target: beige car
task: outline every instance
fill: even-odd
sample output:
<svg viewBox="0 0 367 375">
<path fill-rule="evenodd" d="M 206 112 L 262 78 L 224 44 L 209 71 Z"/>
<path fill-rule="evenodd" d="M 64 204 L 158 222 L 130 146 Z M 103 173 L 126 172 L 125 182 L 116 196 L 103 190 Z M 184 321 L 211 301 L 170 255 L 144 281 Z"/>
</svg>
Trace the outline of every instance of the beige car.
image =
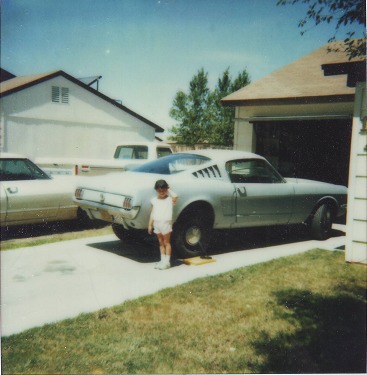
<svg viewBox="0 0 367 375">
<path fill-rule="evenodd" d="M 57 221 L 77 219 L 79 213 L 82 219 L 83 214 L 72 201 L 72 197 L 75 184 L 75 180 L 69 177 L 58 177 L 52 178 L 48 175 L 30 160 L 19 155 L 13 154 L 2 153 L 0 160 L 0 184 L 1 214 L 0 218 L 2 227 L 27 224 L 42 223 Z"/>
</svg>

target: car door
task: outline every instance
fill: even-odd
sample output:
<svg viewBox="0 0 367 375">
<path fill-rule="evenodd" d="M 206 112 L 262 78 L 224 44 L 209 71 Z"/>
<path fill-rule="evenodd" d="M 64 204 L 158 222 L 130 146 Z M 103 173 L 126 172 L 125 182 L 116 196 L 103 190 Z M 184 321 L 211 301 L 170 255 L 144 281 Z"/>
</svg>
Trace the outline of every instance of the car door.
<svg viewBox="0 0 367 375">
<path fill-rule="evenodd" d="M 7 196 L 6 191 L 1 182 L 0 184 L 0 210 L 1 208 L 0 215 L 0 221 L 1 225 L 3 225 L 5 224 L 7 209 Z"/>
<path fill-rule="evenodd" d="M 231 181 L 234 185 L 235 193 L 236 221 L 235 225 L 239 227 L 287 224 L 292 214 L 294 195 L 294 190 L 292 185 L 287 183 L 269 163 L 262 159 L 244 159 L 227 162 L 226 167 L 228 173 Z"/>
<path fill-rule="evenodd" d="M 59 202 L 57 198 L 57 190 L 59 189 L 53 180 L 51 179 L 30 161 L 26 159 L 6 159 L 1 161 L 2 165 L 2 170 L 1 179 L 2 187 L 6 193 L 7 201 L 7 210 L 5 220 L 6 224 L 21 224 L 41 222 L 52 218 L 57 215 L 59 208 Z"/>
</svg>

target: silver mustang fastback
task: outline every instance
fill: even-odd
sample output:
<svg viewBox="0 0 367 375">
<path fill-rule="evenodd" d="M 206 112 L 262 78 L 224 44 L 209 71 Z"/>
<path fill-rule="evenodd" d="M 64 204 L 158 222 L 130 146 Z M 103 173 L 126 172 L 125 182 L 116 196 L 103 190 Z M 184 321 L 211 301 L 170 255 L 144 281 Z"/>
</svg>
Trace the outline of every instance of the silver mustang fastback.
<svg viewBox="0 0 367 375">
<path fill-rule="evenodd" d="M 122 240 L 134 238 L 147 229 L 151 207 L 150 199 L 156 195 L 154 184 L 159 179 L 165 179 L 173 190 L 179 197 L 173 213 L 173 223 L 172 244 L 177 256 L 182 258 L 200 255 L 208 246 L 212 230 L 217 229 L 286 225 L 304 223 L 309 227 L 311 235 L 316 239 L 323 240 L 329 237 L 334 219 L 346 213 L 347 187 L 315 181 L 282 177 L 263 157 L 249 152 L 222 150 L 206 150 L 176 153 L 145 164 L 127 172 L 85 179 L 77 188 L 75 194 L 75 202 L 86 211 L 90 218 L 111 222 L 115 234 Z"/>
</svg>

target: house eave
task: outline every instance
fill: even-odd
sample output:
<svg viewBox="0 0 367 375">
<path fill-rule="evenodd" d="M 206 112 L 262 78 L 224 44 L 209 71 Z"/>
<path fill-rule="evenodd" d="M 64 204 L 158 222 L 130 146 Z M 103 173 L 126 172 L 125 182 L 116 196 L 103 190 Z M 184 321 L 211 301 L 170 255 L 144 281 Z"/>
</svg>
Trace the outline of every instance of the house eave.
<svg viewBox="0 0 367 375">
<path fill-rule="evenodd" d="M 301 105 L 314 104 L 332 103 L 349 102 L 354 102 L 354 94 L 344 94 L 340 95 L 317 96 L 299 97 L 277 98 L 250 99 L 246 99 L 228 100 L 221 100 L 222 105 L 227 106 L 258 106 L 281 105 L 296 105 L 303 104 Z"/>
<path fill-rule="evenodd" d="M 336 63 L 330 64 L 323 64 L 321 67 L 324 72 L 324 76 L 330 76 L 347 74 L 347 87 L 356 87 L 357 82 L 366 82 L 366 62 L 364 59 L 363 61 L 349 62 Z"/>
<path fill-rule="evenodd" d="M 3 92 L 0 93 L 0 98 L 2 98 L 31 87 L 47 81 L 56 77 L 61 76 L 97 96 L 134 117 L 154 128 L 157 133 L 164 132 L 164 129 L 156 124 L 140 115 L 105 95 L 66 73 L 64 71 L 60 70 L 41 77 Z"/>
</svg>

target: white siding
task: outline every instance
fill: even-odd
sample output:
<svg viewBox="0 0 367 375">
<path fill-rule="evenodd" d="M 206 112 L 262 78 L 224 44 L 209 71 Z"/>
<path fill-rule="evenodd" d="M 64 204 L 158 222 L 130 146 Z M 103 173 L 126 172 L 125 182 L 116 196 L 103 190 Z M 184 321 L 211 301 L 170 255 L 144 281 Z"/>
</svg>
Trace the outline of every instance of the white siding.
<svg viewBox="0 0 367 375">
<path fill-rule="evenodd" d="M 153 141 L 155 136 L 155 129 L 142 121 L 61 76 L 1 98 L 1 126 L 3 130 L 2 151 L 20 153 L 33 159 L 37 157 L 69 157 L 102 158 L 112 157 L 116 144 L 128 141 Z M 65 87 L 69 89 L 69 104 L 53 103 L 51 99 L 52 86 Z"/>
<path fill-rule="evenodd" d="M 365 102 L 366 98 L 366 84 L 359 83 L 356 88 L 355 105 L 353 123 L 351 151 L 349 182 L 346 245 L 346 261 L 350 262 L 367 263 L 367 168 L 367 139 Z"/>
</svg>

